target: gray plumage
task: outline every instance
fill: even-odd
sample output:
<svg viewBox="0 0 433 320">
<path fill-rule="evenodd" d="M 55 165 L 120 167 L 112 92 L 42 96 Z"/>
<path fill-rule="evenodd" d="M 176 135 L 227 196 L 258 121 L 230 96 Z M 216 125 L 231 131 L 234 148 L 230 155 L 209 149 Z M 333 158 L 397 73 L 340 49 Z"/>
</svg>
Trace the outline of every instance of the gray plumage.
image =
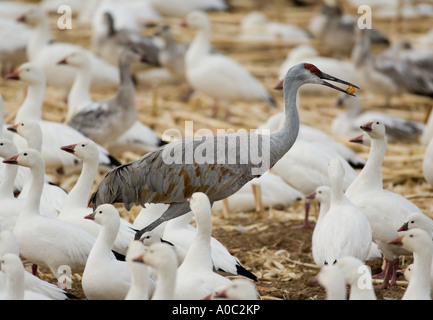
<svg viewBox="0 0 433 320">
<path fill-rule="evenodd" d="M 132 48 L 125 48 L 119 58 L 119 66 L 121 82 L 116 96 L 112 98 L 94 102 L 89 105 L 74 115 L 68 125 L 80 132 L 87 137 L 101 145 L 106 146 L 117 139 L 132 126 L 137 119 L 137 114 L 135 96 L 135 89 L 130 70 L 130 66 L 131 62 L 140 60 L 140 55 Z"/>
<path fill-rule="evenodd" d="M 187 200 L 195 192 L 204 192 L 212 202 L 223 199 L 235 193 L 246 183 L 255 177 L 259 176 L 276 163 L 293 145 L 298 135 L 299 127 L 299 115 L 296 105 L 296 96 L 298 88 L 305 83 L 312 83 L 330 86 L 339 91 L 345 91 L 323 80 L 326 79 L 354 86 L 346 82 L 323 73 L 311 64 L 302 63 L 290 68 L 284 80 L 285 121 L 281 130 L 271 134 L 265 134 L 242 132 L 223 135 L 207 136 L 187 139 L 173 142 L 145 155 L 137 160 L 114 169 L 106 175 L 99 185 L 91 200 L 94 208 L 103 203 L 123 202 L 125 208 L 129 210 L 134 205 L 143 205 L 147 203 L 166 203 L 171 205 L 163 215 L 148 226 L 137 232 L 136 238 L 140 237 L 144 232 L 151 230 L 163 222 L 184 214 L 190 210 Z M 188 158 L 194 152 L 194 161 Z M 206 157 L 205 161 L 198 156 Z"/>
</svg>

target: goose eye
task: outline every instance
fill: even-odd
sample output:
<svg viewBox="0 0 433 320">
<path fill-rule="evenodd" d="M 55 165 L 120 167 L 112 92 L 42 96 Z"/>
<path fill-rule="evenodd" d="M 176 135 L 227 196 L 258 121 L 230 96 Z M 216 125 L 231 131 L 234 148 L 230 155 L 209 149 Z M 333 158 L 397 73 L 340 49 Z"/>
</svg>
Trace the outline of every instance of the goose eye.
<svg viewBox="0 0 433 320">
<path fill-rule="evenodd" d="M 21 126 L 24 126 L 24 123 L 21 123 Z"/>
<path fill-rule="evenodd" d="M 379 124 L 379 122 L 376 122 L 376 124 Z"/>
<path fill-rule="evenodd" d="M 410 236 L 412 239 L 413 235 L 412 234 L 408 236 Z"/>
<path fill-rule="evenodd" d="M 85 147 L 85 144 L 82 144 L 82 147 Z"/>
<path fill-rule="evenodd" d="M 3 146 L 3 143 L 0 143 L 1 146 Z"/>
<path fill-rule="evenodd" d="M 25 156 L 27 156 L 27 153 L 22 154 Z"/>
<path fill-rule="evenodd" d="M 411 221 L 412 225 L 414 222 L 415 221 Z"/>
<path fill-rule="evenodd" d="M 99 211 L 99 214 L 102 214 L 102 211 Z"/>
</svg>

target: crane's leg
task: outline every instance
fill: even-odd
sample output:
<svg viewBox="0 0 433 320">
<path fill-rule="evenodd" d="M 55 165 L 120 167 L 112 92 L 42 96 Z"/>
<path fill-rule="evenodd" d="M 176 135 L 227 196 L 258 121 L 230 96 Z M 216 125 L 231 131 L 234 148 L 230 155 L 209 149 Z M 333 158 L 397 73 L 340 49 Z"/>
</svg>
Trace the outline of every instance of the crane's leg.
<svg viewBox="0 0 433 320">
<path fill-rule="evenodd" d="M 305 201 L 305 216 L 304 220 L 302 224 L 297 226 L 293 226 L 292 229 L 302 229 L 312 227 L 314 226 L 314 224 L 310 224 L 308 219 L 309 217 L 310 204 L 310 200 L 308 199 L 307 199 Z"/>
<path fill-rule="evenodd" d="M 190 207 L 188 202 L 185 202 L 181 203 L 176 203 L 170 204 L 169 208 L 157 219 L 153 222 L 144 228 L 136 232 L 135 236 L 135 240 L 139 240 L 140 238 L 144 233 L 152 230 L 162 223 L 164 222 L 180 216 L 190 211 Z"/>
</svg>

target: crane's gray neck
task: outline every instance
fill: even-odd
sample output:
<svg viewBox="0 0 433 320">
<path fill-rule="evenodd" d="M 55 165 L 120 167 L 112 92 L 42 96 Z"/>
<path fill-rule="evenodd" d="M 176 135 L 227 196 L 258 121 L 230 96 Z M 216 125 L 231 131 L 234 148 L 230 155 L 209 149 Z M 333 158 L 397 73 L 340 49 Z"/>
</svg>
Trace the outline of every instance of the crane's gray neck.
<svg viewBox="0 0 433 320">
<path fill-rule="evenodd" d="M 303 83 L 290 76 L 287 76 L 284 81 L 284 92 L 285 114 L 285 120 L 282 128 L 278 131 L 271 134 L 270 142 L 271 146 L 270 167 L 273 167 L 277 161 L 281 159 L 284 154 L 287 153 L 295 142 L 298 136 L 300 126 L 299 115 L 297 104 L 297 92 L 299 88 Z"/>
</svg>

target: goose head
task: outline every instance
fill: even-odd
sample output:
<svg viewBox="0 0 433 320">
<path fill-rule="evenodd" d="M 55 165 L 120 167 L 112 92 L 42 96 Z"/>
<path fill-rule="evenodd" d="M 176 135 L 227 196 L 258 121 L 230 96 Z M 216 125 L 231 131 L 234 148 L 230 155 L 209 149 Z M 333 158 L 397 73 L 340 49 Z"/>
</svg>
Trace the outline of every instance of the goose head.
<svg viewBox="0 0 433 320">
<path fill-rule="evenodd" d="M 17 18 L 17 21 L 20 22 L 31 24 L 36 24 L 43 20 L 48 18 L 47 13 L 39 6 L 35 6 L 28 10 L 28 11 Z"/>
<path fill-rule="evenodd" d="M 34 167 L 38 166 L 43 167 L 44 165 L 44 160 L 40 152 L 34 149 L 24 149 L 24 150 L 14 156 L 8 158 L 3 160 L 3 163 L 12 164 L 18 165 L 31 168 Z"/>
<path fill-rule="evenodd" d="M 388 243 L 394 245 L 402 247 L 412 252 L 415 252 L 425 248 L 433 251 L 433 244 L 431 236 L 428 232 L 422 229 L 418 228 L 407 230 L 403 235 L 389 241 Z"/>
<path fill-rule="evenodd" d="M 60 149 L 64 151 L 72 154 L 84 161 L 89 160 L 89 161 L 93 159 L 99 159 L 99 151 L 97 146 L 96 143 L 90 140 L 86 139 L 78 143 L 65 146 L 62 146 Z"/>
<path fill-rule="evenodd" d="M 18 153 L 18 149 L 13 141 L 9 139 L 3 138 L 1 138 L 0 141 L 0 157 L 5 158 L 5 159 L 17 154 Z"/>
<path fill-rule="evenodd" d="M 207 195 L 201 192 L 197 192 L 192 194 L 191 198 L 187 199 L 190 203 L 190 207 L 192 212 L 195 213 L 209 211 L 211 210 L 211 207 L 209 199 Z"/>
<path fill-rule="evenodd" d="M 198 29 L 205 30 L 209 32 L 210 32 L 211 28 L 211 23 L 206 13 L 202 11 L 196 10 L 191 12 L 186 16 L 186 18 L 182 23 L 183 26 Z"/>
<path fill-rule="evenodd" d="M 42 130 L 41 130 L 39 122 L 31 120 L 24 120 L 20 122 L 7 128 L 10 131 L 18 134 L 26 139 L 28 139 L 35 135 L 38 135 L 42 140 Z"/>
<path fill-rule="evenodd" d="M 113 205 L 109 204 L 103 204 L 99 206 L 98 206 L 95 211 L 90 214 L 85 216 L 84 218 L 87 219 L 92 220 L 99 224 L 103 226 L 109 226 L 116 225 L 116 226 L 120 225 L 120 216 L 118 211 Z"/>
<path fill-rule="evenodd" d="M 45 83 L 45 76 L 42 68 L 35 64 L 30 62 L 28 62 L 23 64 L 14 72 L 6 76 L 6 79 L 17 80 L 21 81 L 28 85 L 35 85 Z"/>
<path fill-rule="evenodd" d="M 364 131 L 373 139 L 379 139 L 385 137 L 386 131 L 385 126 L 383 122 L 378 120 L 374 120 L 360 126 L 360 128 Z"/>
<path fill-rule="evenodd" d="M 77 68 L 84 67 L 90 67 L 90 59 L 88 55 L 85 51 L 79 50 L 71 53 L 56 63 L 59 65 L 69 65 Z"/>
<path fill-rule="evenodd" d="M 404 223 L 397 231 L 407 231 L 414 228 L 418 228 L 423 229 L 427 231 L 433 232 L 433 223 L 432 219 L 431 219 L 424 214 L 420 212 L 414 212 L 410 214 L 409 214 Z"/>
</svg>

